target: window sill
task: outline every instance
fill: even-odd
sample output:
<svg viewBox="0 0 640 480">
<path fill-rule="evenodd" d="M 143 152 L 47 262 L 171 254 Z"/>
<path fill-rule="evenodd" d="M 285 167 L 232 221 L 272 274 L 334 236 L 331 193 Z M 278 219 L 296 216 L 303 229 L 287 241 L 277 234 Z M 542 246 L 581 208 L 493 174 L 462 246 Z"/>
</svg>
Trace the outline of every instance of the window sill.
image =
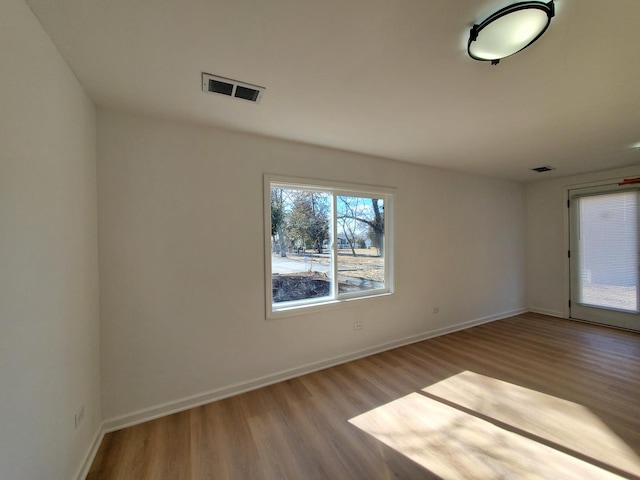
<svg viewBox="0 0 640 480">
<path fill-rule="evenodd" d="M 267 320 L 297 316 L 331 310 L 338 308 L 355 301 L 370 300 L 393 295 L 393 292 L 389 291 L 382 291 L 379 293 L 374 293 L 370 295 L 327 300 L 326 302 L 301 305 L 294 305 L 280 308 L 268 311 L 266 315 Z"/>
</svg>

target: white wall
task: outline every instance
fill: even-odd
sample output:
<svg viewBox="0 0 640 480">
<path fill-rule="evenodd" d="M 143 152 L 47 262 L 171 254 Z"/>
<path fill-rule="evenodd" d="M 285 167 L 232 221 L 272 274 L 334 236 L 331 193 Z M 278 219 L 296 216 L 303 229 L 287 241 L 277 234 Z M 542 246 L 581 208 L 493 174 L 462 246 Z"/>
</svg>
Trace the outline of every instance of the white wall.
<svg viewBox="0 0 640 480">
<path fill-rule="evenodd" d="M 524 187 L 516 183 L 449 172 L 414 165 L 99 109 L 98 114 L 99 213 L 101 281 L 101 339 L 104 418 L 112 419 L 183 398 L 250 381 L 257 378 L 427 332 L 519 311 L 524 307 L 525 222 Z M 354 302 L 329 311 L 265 321 L 262 181 L 266 173 L 396 187 L 396 295 Z M 353 321 L 365 320 L 365 330 L 354 332 Z M 431 312 L 438 305 L 440 314 Z"/>
<path fill-rule="evenodd" d="M 101 416 L 99 355 L 95 109 L 82 88 L 26 4 L 23 0 L 1 0 L 0 5 L 0 478 L 8 480 L 68 479 L 75 475 L 97 432 Z M 85 408 L 84 422 L 74 430 L 74 414 L 83 404 Z"/>
<path fill-rule="evenodd" d="M 568 249 L 567 198 L 568 189 L 614 180 L 616 181 L 628 176 L 640 175 L 640 166 L 626 168 L 530 183 L 526 185 L 527 241 L 527 296 L 529 308 L 534 311 L 562 317 L 568 317 L 569 283 L 569 269 L 567 253 Z"/>
</svg>

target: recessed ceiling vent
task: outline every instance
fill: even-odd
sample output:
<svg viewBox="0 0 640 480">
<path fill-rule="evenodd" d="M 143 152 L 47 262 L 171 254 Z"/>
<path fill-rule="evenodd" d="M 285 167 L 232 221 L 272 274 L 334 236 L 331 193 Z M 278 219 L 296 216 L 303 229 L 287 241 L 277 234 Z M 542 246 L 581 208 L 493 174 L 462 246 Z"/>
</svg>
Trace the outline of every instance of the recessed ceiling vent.
<svg viewBox="0 0 640 480">
<path fill-rule="evenodd" d="M 262 87 L 226 78 L 203 73 L 202 76 L 202 87 L 204 92 L 223 95 L 255 103 L 259 103 L 266 89 Z"/>
<path fill-rule="evenodd" d="M 550 166 L 543 166 L 539 167 L 531 169 L 533 171 L 540 173 L 547 172 L 553 170 L 554 170 L 554 168 Z"/>
</svg>

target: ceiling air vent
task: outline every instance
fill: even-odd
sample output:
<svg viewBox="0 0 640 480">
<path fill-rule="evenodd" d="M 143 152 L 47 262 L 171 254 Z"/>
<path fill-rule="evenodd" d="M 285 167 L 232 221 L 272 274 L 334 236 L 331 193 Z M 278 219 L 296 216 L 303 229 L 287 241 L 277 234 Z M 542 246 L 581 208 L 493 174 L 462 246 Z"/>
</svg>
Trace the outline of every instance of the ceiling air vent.
<svg viewBox="0 0 640 480">
<path fill-rule="evenodd" d="M 531 170 L 536 172 L 541 173 L 553 170 L 555 168 L 548 166 L 542 166 L 540 167 L 539 167 L 531 169 Z"/>
<path fill-rule="evenodd" d="M 204 92 L 223 95 L 255 103 L 259 103 L 266 88 L 226 78 L 203 73 L 202 76 L 202 87 Z"/>
</svg>

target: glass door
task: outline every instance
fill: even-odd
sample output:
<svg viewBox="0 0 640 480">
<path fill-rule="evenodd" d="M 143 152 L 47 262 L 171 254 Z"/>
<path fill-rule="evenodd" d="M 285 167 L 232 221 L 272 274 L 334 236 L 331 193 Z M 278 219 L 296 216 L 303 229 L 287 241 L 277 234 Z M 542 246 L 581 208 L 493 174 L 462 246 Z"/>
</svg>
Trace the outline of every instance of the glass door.
<svg viewBox="0 0 640 480">
<path fill-rule="evenodd" d="M 572 318 L 600 323 L 640 331 L 638 283 L 639 271 L 638 245 L 639 217 L 638 205 L 639 191 L 637 186 L 626 188 L 611 185 L 604 187 L 570 190 L 570 246 L 571 294 L 570 310 Z"/>
</svg>

